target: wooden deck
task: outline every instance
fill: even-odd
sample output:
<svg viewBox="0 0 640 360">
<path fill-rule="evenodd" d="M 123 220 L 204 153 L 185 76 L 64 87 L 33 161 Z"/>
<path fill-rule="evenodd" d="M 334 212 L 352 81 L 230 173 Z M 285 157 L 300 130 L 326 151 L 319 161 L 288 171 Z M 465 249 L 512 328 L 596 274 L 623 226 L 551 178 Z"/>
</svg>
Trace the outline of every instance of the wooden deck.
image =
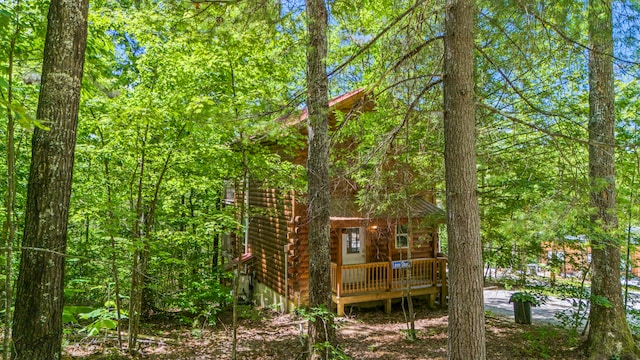
<svg viewBox="0 0 640 360">
<path fill-rule="evenodd" d="M 407 295 L 407 288 L 410 283 L 412 296 L 428 295 L 431 303 L 433 303 L 437 294 L 441 294 L 441 299 L 446 299 L 447 293 L 446 272 L 447 258 L 423 258 L 421 259 L 414 259 L 410 262 L 404 261 L 379 262 L 351 265 L 343 265 L 339 266 L 335 263 L 331 263 L 331 278 L 333 301 L 337 306 L 337 316 L 344 316 L 344 306 L 350 304 L 382 300 L 385 305 L 385 311 L 390 312 L 392 299 L 399 298 Z M 443 306 L 444 301 L 440 301 Z"/>
</svg>

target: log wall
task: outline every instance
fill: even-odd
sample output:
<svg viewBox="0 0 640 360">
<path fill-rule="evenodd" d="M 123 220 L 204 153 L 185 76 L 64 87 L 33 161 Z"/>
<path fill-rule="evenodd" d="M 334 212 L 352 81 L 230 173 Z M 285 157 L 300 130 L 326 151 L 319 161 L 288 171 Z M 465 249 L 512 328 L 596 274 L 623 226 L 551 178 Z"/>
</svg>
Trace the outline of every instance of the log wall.
<svg viewBox="0 0 640 360">
<path fill-rule="evenodd" d="M 338 252 L 341 251 L 340 247 L 340 236 L 342 228 L 361 227 L 365 229 L 367 245 L 366 250 L 366 263 L 405 259 L 407 258 L 407 248 L 395 249 L 395 219 L 360 219 L 358 220 L 334 220 L 331 224 L 331 261 L 338 264 Z M 438 241 L 437 230 L 429 227 L 422 227 L 416 219 L 414 227 L 412 254 L 412 258 L 435 258 L 439 249 L 437 242 Z M 400 219 L 399 222 L 406 225 L 406 219 Z"/>
<path fill-rule="evenodd" d="M 285 294 L 285 263 L 286 259 L 285 248 L 289 241 L 290 223 L 293 217 L 293 196 L 273 189 L 262 189 L 258 184 L 252 183 L 249 190 L 249 224 L 248 228 L 249 240 L 249 250 L 253 256 L 252 269 L 255 275 L 255 279 L 281 294 Z"/>
<path fill-rule="evenodd" d="M 422 226 L 417 219 L 412 226 L 413 232 L 412 242 L 413 244 L 411 251 L 412 251 L 412 258 L 435 258 L 439 249 L 437 242 L 438 241 L 437 230 L 438 229 Z M 392 260 L 407 259 L 407 248 L 395 249 L 395 226 L 393 226 L 390 240 L 391 250 L 391 254 Z M 407 223 L 406 219 L 402 219 L 398 222 L 402 225 Z"/>
<path fill-rule="evenodd" d="M 296 195 L 273 189 L 264 189 L 258 184 L 251 184 L 249 194 L 249 250 L 253 256 L 252 267 L 256 280 L 282 295 L 287 295 L 290 300 L 303 305 L 308 303 L 309 277 L 308 232 L 306 221 L 306 205 L 297 202 Z M 395 249 L 395 219 L 351 219 L 331 221 L 330 246 L 331 261 L 337 263 L 339 259 L 341 228 L 360 227 L 365 229 L 367 245 L 366 258 L 368 263 L 403 259 L 407 258 L 406 249 Z M 414 229 L 412 258 L 434 258 L 438 250 L 436 229 L 419 227 L 417 220 Z M 285 245 L 287 250 L 285 255 Z"/>
</svg>

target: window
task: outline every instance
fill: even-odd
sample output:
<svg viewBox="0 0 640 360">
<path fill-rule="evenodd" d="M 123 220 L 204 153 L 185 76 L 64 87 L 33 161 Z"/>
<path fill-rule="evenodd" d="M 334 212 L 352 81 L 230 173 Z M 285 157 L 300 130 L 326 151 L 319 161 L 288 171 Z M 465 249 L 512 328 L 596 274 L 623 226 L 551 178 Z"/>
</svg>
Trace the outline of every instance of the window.
<svg viewBox="0 0 640 360">
<path fill-rule="evenodd" d="M 230 257 L 233 253 L 233 241 L 232 237 L 230 233 L 225 233 L 221 235 L 222 249 L 223 256 L 228 257 Z"/>
<path fill-rule="evenodd" d="M 224 204 L 231 205 L 235 204 L 235 190 L 234 183 L 230 181 L 225 181 L 224 190 L 224 196 L 225 194 L 224 200 Z"/>
<path fill-rule="evenodd" d="M 347 247 L 347 254 L 355 254 L 360 253 L 361 249 L 360 236 L 360 228 L 346 228 L 342 229 L 343 241 L 347 240 L 346 241 Z"/>
<path fill-rule="evenodd" d="M 408 247 L 408 238 L 409 240 L 408 231 L 408 226 L 409 225 L 406 224 L 402 225 L 396 225 L 396 229 L 395 248 L 404 248 Z"/>
</svg>

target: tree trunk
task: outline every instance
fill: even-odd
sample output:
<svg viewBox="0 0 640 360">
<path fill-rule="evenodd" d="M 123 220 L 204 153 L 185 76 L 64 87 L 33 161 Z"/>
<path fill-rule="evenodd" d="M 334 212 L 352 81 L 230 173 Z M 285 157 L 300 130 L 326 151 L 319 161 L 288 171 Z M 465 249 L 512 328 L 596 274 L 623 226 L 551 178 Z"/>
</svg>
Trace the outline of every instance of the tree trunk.
<svg viewBox="0 0 640 360">
<path fill-rule="evenodd" d="M 61 359 L 63 297 L 67 229 L 79 105 L 87 31 L 87 18 L 88 2 L 84 0 L 52 0 L 49 9 L 40 95 L 38 105 L 37 118 L 51 130 L 35 129 L 32 140 L 32 157 L 29 177 L 22 253 L 17 288 L 17 299 L 13 327 L 14 359 Z"/>
<path fill-rule="evenodd" d="M 122 339 L 122 333 L 121 329 L 122 323 L 120 295 L 120 290 L 119 277 L 117 263 L 117 249 L 115 239 L 113 233 L 117 227 L 117 222 L 113 212 L 113 208 L 109 162 L 107 158 L 103 159 L 104 173 L 106 181 L 107 199 L 107 213 L 110 237 L 111 255 L 111 269 L 114 282 L 115 298 L 116 309 L 118 345 L 121 350 L 123 346 Z M 98 126 L 98 132 L 100 137 L 100 141 L 103 149 L 105 148 L 105 142 L 104 135 L 101 129 Z"/>
<path fill-rule="evenodd" d="M 16 155 L 14 138 L 15 134 L 15 123 L 11 106 L 13 101 L 13 70 L 16 40 L 20 32 L 19 19 L 16 14 L 16 24 L 14 33 L 10 41 L 8 55 L 9 65 L 8 63 L 7 106 L 7 129 L 6 133 L 7 143 L 7 187 L 5 199 L 5 208 L 6 216 L 3 227 L 2 238 L 6 247 L 5 276 L 5 308 L 3 334 L 3 360 L 8 360 L 10 357 L 10 346 L 11 333 L 13 292 L 12 281 L 12 268 L 13 248 L 16 230 L 14 219 L 16 192 L 16 188 L 15 155 Z M 19 12 L 19 2 L 17 2 L 15 9 L 17 15 Z"/>
<path fill-rule="evenodd" d="M 612 10 L 612 0 L 589 0 L 589 37 L 590 41 L 589 62 L 589 103 L 590 107 L 589 122 L 589 159 L 590 197 L 591 206 L 594 210 L 590 220 L 596 226 L 591 233 L 591 239 L 593 266 L 591 307 L 589 317 L 590 329 L 587 341 L 590 358 L 595 359 L 619 357 L 637 358 L 637 351 L 627 323 L 621 295 L 620 274 L 620 245 L 614 234 L 618 224 L 616 213 L 614 128 L 615 123 L 613 65 Z M 601 299 L 606 299 L 609 304 L 605 304 Z"/>
<path fill-rule="evenodd" d="M 142 209 L 143 193 L 143 182 L 146 158 L 146 148 L 149 126 L 147 121 L 141 143 L 140 168 L 137 180 L 137 186 L 135 208 L 136 216 L 132 228 L 133 230 L 132 237 L 134 249 L 133 256 L 133 261 L 131 273 L 131 284 L 129 306 L 128 341 L 128 351 L 132 354 L 136 351 L 137 339 L 139 331 L 139 325 L 141 312 L 142 300 L 143 274 L 147 273 L 144 253 L 145 249 L 145 237 L 141 234 L 144 222 L 144 217 Z"/>
<path fill-rule="evenodd" d="M 414 231 L 413 226 L 413 219 L 412 208 L 410 203 L 409 188 L 409 184 L 407 180 L 407 174 L 410 168 L 409 161 L 409 130 L 410 122 L 408 117 L 405 126 L 405 162 L 404 164 L 405 168 L 402 174 L 405 199 L 405 205 L 407 212 L 408 238 L 407 255 L 407 260 L 409 265 L 406 270 L 406 281 L 407 298 L 409 322 L 408 337 L 411 342 L 417 340 L 417 336 L 415 328 L 415 314 L 412 296 L 412 278 L 413 274 L 412 263 L 412 252 Z M 409 111 L 413 108 L 412 106 Z"/>
<path fill-rule="evenodd" d="M 324 357 L 326 347 L 317 345 L 328 344 L 335 345 L 335 331 L 332 317 L 329 311 L 331 307 L 330 258 L 330 233 L 329 210 L 330 195 L 329 188 L 328 97 L 328 80 L 326 72 L 327 38 L 326 34 L 328 21 L 327 9 L 324 0 L 306 0 L 306 6 L 309 43 L 307 49 L 307 82 L 308 131 L 308 151 L 307 174 L 308 178 L 309 280 L 309 306 L 315 310 L 324 307 L 323 315 L 316 315 L 314 320 L 308 323 L 308 339 L 309 359 L 319 359 Z"/>
<path fill-rule="evenodd" d="M 140 313 L 146 317 L 150 316 L 153 312 L 155 295 L 152 290 L 151 286 L 152 280 L 148 273 L 151 256 L 151 247 L 150 245 L 154 235 L 155 217 L 161 188 L 165 177 L 170 165 L 172 157 L 176 147 L 172 146 L 168 152 L 162 166 L 157 182 L 155 183 L 153 197 L 148 205 L 148 210 L 145 214 L 144 231 L 144 250 L 140 254 L 141 264 L 144 264 L 142 268 L 142 293 Z M 186 126 L 187 125 L 183 125 L 177 134 L 176 143 L 178 142 Z"/>
<path fill-rule="evenodd" d="M 219 232 L 215 232 L 213 239 L 213 253 L 211 257 L 211 274 L 214 274 L 217 280 L 220 281 L 219 276 L 220 272 L 218 268 L 219 264 L 221 264 L 220 257 L 221 248 L 220 244 L 221 240 L 221 235 Z M 214 200 L 215 208 L 216 212 L 222 210 L 225 205 L 226 193 L 226 186 L 220 189 L 216 190 Z M 205 201 L 204 213 L 208 216 L 209 214 L 209 208 L 210 202 Z M 205 199 L 209 199 L 209 195 L 208 190 L 205 190 Z"/>
<path fill-rule="evenodd" d="M 449 359 L 486 359 L 483 293 L 483 268 L 477 190 L 475 135 L 474 59 L 473 25 L 474 11 L 473 0 L 448 0 L 445 21 L 444 47 L 445 51 L 444 104 L 446 202 L 449 252 L 449 288 L 450 292 L 448 338 Z"/>
<path fill-rule="evenodd" d="M 243 242 L 236 239 L 233 248 L 232 259 L 238 259 L 233 267 L 234 271 L 232 309 L 232 360 L 237 360 L 238 329 L 238 306 L 240 283 L 242 260 L 242 256 L 244 252 Z M 243 234 L 243 239 L 247 240 L 248 233 L 249 209 L 249 182 L 248 178 L 249 172 L 247 160 L 247 154 L 245 144 L 244 133 L 240 132 L 240 140 L 242 148 L 242 182 L 243 186 L 242 197 L 242 201 L 240 204 L 238 218 L 238 224 L 242 224 L 237 229 L 237 234 Z"/>
</svg>

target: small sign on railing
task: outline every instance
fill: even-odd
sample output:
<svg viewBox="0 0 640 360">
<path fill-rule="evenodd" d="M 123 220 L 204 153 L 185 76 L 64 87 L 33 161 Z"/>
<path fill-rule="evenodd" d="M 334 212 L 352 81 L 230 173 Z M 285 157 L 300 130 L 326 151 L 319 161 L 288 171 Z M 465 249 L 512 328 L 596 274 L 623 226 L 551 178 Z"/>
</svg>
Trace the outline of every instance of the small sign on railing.
<svg viewBox="0 0 640 360">
<path fill-rule="evenodd" d="M 402 260 L 404 261 L 392 261 L 391 265 L 392 269 L 399 269 L 408 268 L 410 265 L 410 261 L 406 260 Z"/>
</svg>

